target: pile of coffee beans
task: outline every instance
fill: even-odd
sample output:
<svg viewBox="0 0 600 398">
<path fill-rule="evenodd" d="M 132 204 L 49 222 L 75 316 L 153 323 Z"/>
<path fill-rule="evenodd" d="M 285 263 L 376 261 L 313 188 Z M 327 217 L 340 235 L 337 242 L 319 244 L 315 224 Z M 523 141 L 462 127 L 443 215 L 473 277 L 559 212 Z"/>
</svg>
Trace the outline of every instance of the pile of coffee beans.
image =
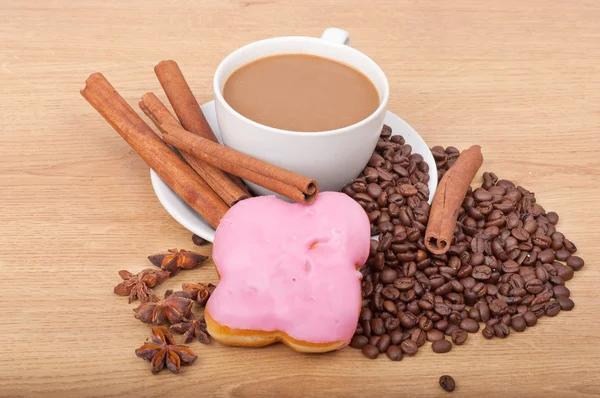
<svg viewBox="0 0 600 398">
<path fill-rule="evenodd" d="M 485 173 L 482 187 L 468 192 L 463 203 L 450 250 L 445 255 L 433 255 L 426 250 L 423 239 L 429 213 L 427 182 L 428 172 L 420 155 L 411 154 L 411 149 L 400 136 L 392 136 L 389 127 L 385 127 L 374 155 L 362 174 L 344 188 L 344 192 L 355 199 L 368 212 L 372 225 L 372 232 L 380 232 L 379 241 L 372 239 L 369 258 L 362 270 L 362 307 L 356 331 L 350 345 L 361 350 L 365 356 L 374 359 L 384 352 L 392 360 L 401 360 L 405 355 L 412 356 L 428 341 L 432 343 L 432 350 L 437 353 L 448 353 L 454 345 L 464 345 L 470 333 L 480 331 L 480 323 L 486 324 L 481 333 L 487 338 L 501 338 L 535 325 L 541 316 L 554 317 L 561 311 L 568 311 L 575 307 L 565 284 L 584 264 L 582 258 L 573 255 L 577 247 L 556 229 L 558 214 L 546 210 L 537 203 L 533 193 L 506 180 L 500 180 L 494 173 Z M 450 167 L 459 152 L 449 148 L 435 155 L 439 166 Z"/>
</svg>

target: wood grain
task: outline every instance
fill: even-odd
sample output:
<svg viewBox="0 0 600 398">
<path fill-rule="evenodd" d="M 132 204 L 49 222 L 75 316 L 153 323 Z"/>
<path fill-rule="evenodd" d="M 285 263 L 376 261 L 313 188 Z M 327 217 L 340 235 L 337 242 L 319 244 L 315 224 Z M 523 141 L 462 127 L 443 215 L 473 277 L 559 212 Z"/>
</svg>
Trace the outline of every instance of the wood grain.
<svg viewBox="0 0 600 398">
<path fill-rule="evenodd" d="M 600 2 L 595 0 L 413 1 L 403 0 L 345 1 L 305 0 L 188 0 L 72 1 L 0 0 L 0 240 L 0 298 L 2 357 L 0 364 L 0 396 L 163 396 L 179 389 L 188 396 L 436 396 L 445 394 L 436 383 L 441 374 L 454 375 L 460 396 L 582 397 L 600 394 L 599 272 L 600 218 L 598 199 L 600 180 Z M 172 247 L 192 249 L 191 236 L 162 209 L 151 188 L 148 168 L 78 94 L 88 74 L 101 70 L 134 107 L 144 92 L 162 92 L 151 68 L 162 59 L 177 59 L 200 103 L 211 99 L 211 78 L 220 60 L 239 46 L 262 38 L 283 35 L 318 35 L 331 24 L 351 31 L 353 46 L 371 56 L 387 73 L 391 87 L 389 108 L 409 122 L 430 145 L 483 146 L 484 168 L 533 190 L 544 207 L 562 215 L 558 228 L 577 244 L 588 264 L 568 284 L 577 307 L 552 319 L 542 319 L 537 327 L 504 340 L 484 341 L 479 334 L 446 355 L 434 355 L 427 346 L 416 356 L 395 364 L 383 358 L 371 362 L 354 349 L 318 356 L 298 355 L 280 345 L 256 350 L 192 344 L 201 358 L 178 376 L 164 373 L 154 377 L 133 351 L 149 336 L 148 329 L 132 317 L 133 305 L 112 293 L 120 269 L 138 271 L 148 266 L 146 255 Z M 211 263 L 198 270 L 183 272 L 157 289 L 176 288 L 184 281 L 217 281 Z M 210 255 L 210 246 L 199 250 Z"/>
</svg>

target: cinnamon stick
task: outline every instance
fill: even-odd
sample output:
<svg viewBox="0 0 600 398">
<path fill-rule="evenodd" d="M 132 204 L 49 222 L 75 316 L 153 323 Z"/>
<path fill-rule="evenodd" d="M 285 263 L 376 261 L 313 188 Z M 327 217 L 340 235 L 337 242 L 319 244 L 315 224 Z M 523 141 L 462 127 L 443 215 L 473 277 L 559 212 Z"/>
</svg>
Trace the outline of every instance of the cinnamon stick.
<svg viewBox="0 0 600 398">
<path fill-rule="evenodd" d="M 426 230 L 425 239 L 425 245 L 430 252 L 439 255 L 446 253 L 451 246 L 459 211 L 472 180 L 483 163 L 483 159 L 480 145 L 474 145 L 461 153 L 454 164 L 444 175 L 438 185 L 431 207 L 428 225 Z"/>
<path fill-rule="evenodd" d="M 118 93 L 101 73 L 94 73 L 87 79 L 85 88 L 80 91 L 82 95 L 161 178 L 171 189 L 215 228 L 226 211 L 228 207 L 214 191 L 156 134 Z"/>
<path fill-rule="evenodd" d="M 193 156 L 186 153 L 181 154 L 186 161 L 222 199 L 228 206 L 232 206 L 240 200 L 248 198 L 250 195 L 229 179 L 227 175 L 222 171 Z M 152 93 L 148 93 L 143 96 L 139 105 L 142 110 L 159 129 L 162 123 L 171 123 L 180 124 L 177 120 L 159 99 Z"/>
<path fill-rule="evenodd" d="M 184 129 L 207 139 L 218 142 L 213 132 L 187 82 L 177 63 L 172 60 L 165 60 L 156 65 L 154 69 L 157 77 L 171 105 Z M 235 176 L 228 176 L 234 183 L 244 190 L 247 195 L 252 196 L 241 179 Z"/>
<path fill-rule="evenodd" d="M 164 140 L 178 149 L 194 156 L 220 169 L 255 183 L 272 191 L 299 202 L 307 204 L 312 203 L 318 195 L 318 186 L 316 181 L 298 174 L 268 163 L 193 134 L 183 129 L 177 124 L 164 122 L 161 126 Z"/>
</svg>

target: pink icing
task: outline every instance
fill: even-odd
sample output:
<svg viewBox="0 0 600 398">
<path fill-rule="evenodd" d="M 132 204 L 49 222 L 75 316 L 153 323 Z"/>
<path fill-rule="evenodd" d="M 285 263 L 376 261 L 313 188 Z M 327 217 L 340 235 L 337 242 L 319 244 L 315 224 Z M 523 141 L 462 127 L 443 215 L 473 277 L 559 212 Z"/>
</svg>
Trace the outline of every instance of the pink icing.
<svg viewBox="0 0 600 398">
<path fill-rule="evenodd" d="M 361 300 L 360 274 L 355 267 L 363 265 L 369 256 L 370 226 L 365 212 L 356 202 L 344 194 L 335 192 L 322 192 L 311 206 L 286 202 L 272 196 L 247 199 L 232 207 L 221 221 L 214 239 L 213 254 L 221 279 L 206 306 L 214 320 L 223 325 L 236 329 L 284 332 L 293 338 L 314 343 L 349 342 L 356 328 Z"/>
</svg>

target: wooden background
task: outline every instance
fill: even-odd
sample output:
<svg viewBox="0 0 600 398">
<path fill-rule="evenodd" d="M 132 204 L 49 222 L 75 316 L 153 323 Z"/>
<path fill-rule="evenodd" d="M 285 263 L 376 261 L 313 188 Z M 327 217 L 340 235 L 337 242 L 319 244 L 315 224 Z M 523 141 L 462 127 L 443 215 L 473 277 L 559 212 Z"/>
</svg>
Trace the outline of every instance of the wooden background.
<svg viewBox="0 0 600 398">
<path fill-rule="evenodd" d="M 438 376 L 449 373 L 457 380 L 459 396 L 592 396 L 600 393 L 600 272 L 598 267 L 600 218 L 598 199 L 600 180 L 600 2 L 594 0 L 327 1 L 323 0 L 132 0 L 126 1 L 0 0 L 0 353 L 0 396 L 164 395 L 213 396 L 442 396 Z M 138 271 L 148 266 L 147 255 L 172 247 L 192 249 L 191 236 L 165 212 L 152 192 L 148 168 L 79 94 L 88 74 L 101 70 L 132 105 L 148 90 L 164 96 L 151 69 L 160 59 L 177 59 L 201 103 L 212 98 L 211 78 L 220 60 L 239 46 L 262 38 L 284 35 L 318 35 L 330 25 L 351 31 L 352 45 L 372 57 L 387 73 L 391 86 L 390 109 L 409 122 L 432 145 L 483 145 L 485 168 L 535 191 L 541 205 L 560 214 L 559 229 L 577 244 L 587 264 L 568 284 L 577 307 L 521 334 L 486 342 L 479 334 L 446 355 L 434 355 L 428 345 L 415 356 L 394 364 L 383 357 L 373 362 L 354 349 L 318 356 L 299 355 L 280 345 L 254 350 L 192 344 L 200 359 L 177 376 L 164 372 L 155 377 L 133 352 L 149 335 L 148 327 L 133 318 L 133 305 L 112 293 L 120 269 Z M 183 273 L 156 289 L 176 288 L 184 281 L 217 281 L 211 263 L 200 269 Z M 210 246 L 199 250 L 210 255 Z"/>
</svg>

